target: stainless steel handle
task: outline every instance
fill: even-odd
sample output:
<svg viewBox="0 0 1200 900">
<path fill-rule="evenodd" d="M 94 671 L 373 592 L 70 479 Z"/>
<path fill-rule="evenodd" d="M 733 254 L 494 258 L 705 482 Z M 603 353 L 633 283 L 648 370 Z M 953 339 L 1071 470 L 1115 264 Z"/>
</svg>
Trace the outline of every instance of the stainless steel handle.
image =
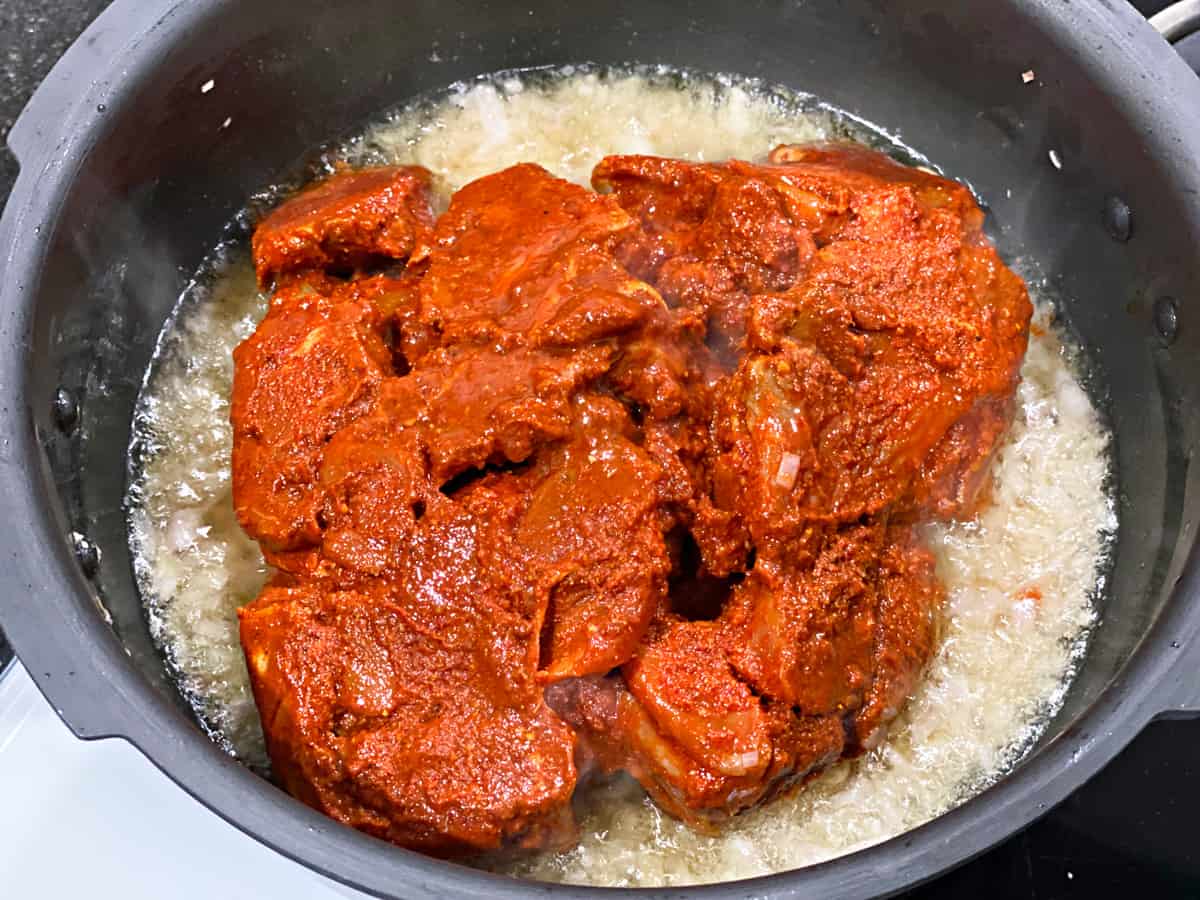
<svg viewBox="0 0 1200 900">
<path fill-rule="evenodd" d="M 1174 42 L 1200 29 L 1200 0 L 1180 0 L 1150 18 L 1149 22 L 1169 41 Z"/>
</svg>

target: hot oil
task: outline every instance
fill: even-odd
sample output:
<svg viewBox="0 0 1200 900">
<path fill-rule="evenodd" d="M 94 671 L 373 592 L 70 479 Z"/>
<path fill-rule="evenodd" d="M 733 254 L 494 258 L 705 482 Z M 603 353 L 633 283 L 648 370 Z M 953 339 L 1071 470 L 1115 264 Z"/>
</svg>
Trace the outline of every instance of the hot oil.
<svg viewBox="0 0 1200 900">
<path fill-rule="evenodd" d="M 236 524 L 231 492 L 229 401 L 233 375 L 232 347 L 251 334 L 266 310 L 266 298 L 258 292 L 246 251 L 221 248 L 185 296 L 164 331 L 135 412 L 131 453 L 133 464 L 127 500 L 133 558 L 152 636 L 161 646 L 183 692 L 210 733 L 231 752 L 261 771 L 268 767 L 263 738 L 238 637 L 236 609 L 252 600 L 269 574 L 258 547 Z"/>
<path fill-rule="evenodd" d="M 662 814 L 626 779 L 597 788 L 581 797 L 581 841 L 573 850 L 508 864 L 508 873 L 575 883 L 641 886 L 720 881 L 807 865 L 886 839 L 943 812 L 999 778 L 1036 739 L 1058 708 L 1085 646 L 1116 520 L 1108 492 L 1108 438 L 1043 302 L 1022 373 L 1016 419 L 996 462 L 992 504 L 974 521 L 928 529 L 948 595 L 942 641 L 927 675 L 883 746 L 857 761 L 841 763 L 793 796 L 741 817 L 719 838 L 702 837 Z M 252 599 L 268 574 L 255 544 L 242 534 L 233 516 L 229 484 L 231 353 L 265 311 L 244 248 L 222 248 L 187 294 L 166 329 L 139 403 L 129 498 L 131 539 L 151 627 L 202 720 L 220 742 L 245 762 L 265 767 L 262 738 L 237 637 L 236 608 Z M 700 160 L 761 159 L 775 144 L 849 136 L 885 144 L 909 162 L 920 158 L 807 97 L 747 81 L 656 69 L 633 72 L 570 69 L 503 76 L 453 88 L 394 113 L 329 155 L 356 163 L 419 163 L 434 171 L 439 205 L 467 181 L 517 162 L 534 161 L 585 185 L 595 162 L 608 153 L 638 152 Z"/>
</svg>

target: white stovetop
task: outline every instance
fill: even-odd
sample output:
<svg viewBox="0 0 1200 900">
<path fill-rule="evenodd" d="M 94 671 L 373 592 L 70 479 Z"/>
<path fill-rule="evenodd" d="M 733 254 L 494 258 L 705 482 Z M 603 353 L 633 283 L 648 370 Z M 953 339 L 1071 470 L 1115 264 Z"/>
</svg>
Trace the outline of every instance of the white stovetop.
<svg viewBox="0 0 1200 900">
<path fill-rule="evenodd" d="M 47 899 L 120 896 L 123 900 L 232 900 L 236 898 L 318 900 L 365 898 L 274 853 L 230 826 L 179 789 L 124 740 L 86 741 L 76 740 L 45 701 L 19 663 L 0 680 L 0 893 L 7 897 Z"/>
</svg>

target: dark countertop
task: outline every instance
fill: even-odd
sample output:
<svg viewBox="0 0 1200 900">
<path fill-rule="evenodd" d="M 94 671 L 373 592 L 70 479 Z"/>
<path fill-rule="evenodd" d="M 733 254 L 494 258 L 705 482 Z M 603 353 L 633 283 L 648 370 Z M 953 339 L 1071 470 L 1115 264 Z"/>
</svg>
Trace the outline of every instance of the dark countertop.
<svg viewBox="0 0 1200 900">
<path fill-rule="evenodd" d="M 5 136 L 31 94 L 62 53 L 94 17 L 109 4 L 110 0 L 0 0 L 0 136 Z M 6 148 L 0 154 L 0 197 L 7 197 L 18 168 Z"/>
<path fill-rule="evenodd" d="M 1035 900 L 1060 900 L 1132 895 L 1147 898 L 1200 897 L 1200 831 L 1195 823 L 1200 796 L 1200 721 L 1155 723 L 1093 780 L 1031 828 L 967 865 L 905 896 L 913 900 L 947 900 L 951 898 L 1031 898 Z M 5 135 L 28 97 L 59 56 L 91 19 L 108 5 L 108 0 L 0 0 L 0 135 Z M 6 197 L 16 173 L 16 164 L 6 150 L 0 152 L 0 198 Z M 1159 0 L 1135 3 L 1148 14 L 1167 5 Z"/>
</svg>

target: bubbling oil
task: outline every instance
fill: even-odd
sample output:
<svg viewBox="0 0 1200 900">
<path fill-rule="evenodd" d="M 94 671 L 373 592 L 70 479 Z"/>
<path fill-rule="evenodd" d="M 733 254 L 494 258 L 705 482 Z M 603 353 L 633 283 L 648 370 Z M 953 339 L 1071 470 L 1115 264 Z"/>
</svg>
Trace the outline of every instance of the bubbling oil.
<svg viewBox="0 0 1200 900">
<path fill-rule="evenodd" d="M 996 461 L 991 504 L 972 521 L 927 527 L 948 594 L 941 642 L 927 673 L 883 745 L 860 759 L 838 764 L 794 795 L 739 817 L 719 837 L 701 836 L 661 813 L 629 779 L 617 779 L 580 797 L 581 841 L 572 850 L 509 862 L 501 870 L 528 878 L 613 886 L 681 885 L 749 877 L 815 863 L 885 840 L 938 815 L 1000 778 L 1037 738 L 1060 705 L 1083 654 L 1117 521 L 1110 495 L 1109 439 L 1078 374 L 1077 352 L 1055 332 L 1051 305 L 1040 301 L 1018 391 L 1016 417 Z M 151 629 L 204 726 L 230 753 L 264 771 L 268 765 L 237 632 L 236 609 L 254 597 L 269 574 L 256 545 L 240 531 L 233 513 L 230 483 L 232 348 L 251 333 L 266 309 L 243 246 L 217 251 L 165 327 L 137 407 L 128 498 L 130 541 Z M 519 162 L 537 162 L 561 176 L 586 185 L 593 165 L 609 153 L 646 153 L 694 160 L 761 159 L 774 145 L 848 136 L 879 143 L 880 136 L 808 97 L 742 79 L 655 69 L 616 71 L 569 67 L 560 71 L 504 75 L 454 87 L 398 110 L 324 156 L 356 163 L 418 163 L 433 171 L 438 205 L 469 180 Z M 892 147 L 909 161 L 916 159 L 908 148 Z"/>
</svg>

